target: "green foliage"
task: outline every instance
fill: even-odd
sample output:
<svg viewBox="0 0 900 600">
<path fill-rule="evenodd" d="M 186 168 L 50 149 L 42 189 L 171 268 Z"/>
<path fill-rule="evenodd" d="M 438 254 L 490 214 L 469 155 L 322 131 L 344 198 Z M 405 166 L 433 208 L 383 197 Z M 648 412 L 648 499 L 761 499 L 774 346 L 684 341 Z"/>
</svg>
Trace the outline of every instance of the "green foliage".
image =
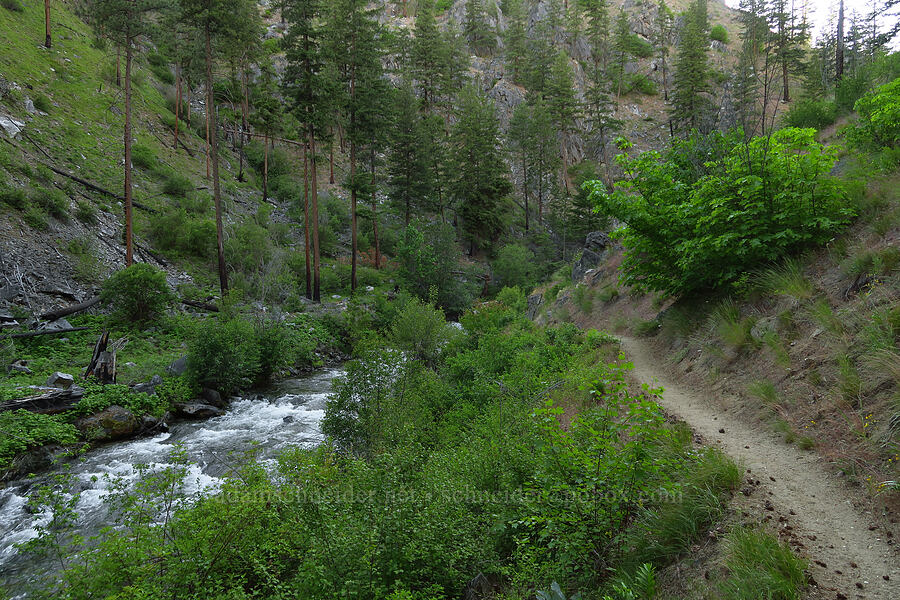
<svg viewBox="0 0 900 600">
<path fill-rule="evenodd" d="M 33 102 L 36 109 L 42 112 L 46 113 L 50 113 L 52 109 L 52 105 L 48 97 L 43 94 L 37 94 L 35 97 Z"/>
<path fill-rule="evenodd" d="M 757 283 L 761 291 L 767 294 L 791 297 L 796 300 L 804 300 L 809 298 L 813 295 L 814 289 L 813 284 L 803 275 L 801 263 L 797 259 L 787 258 L 779 265 L 763 271 L 757 278 Z"/>
<path fill-rule="evenodd" d="M 790 127 L 823 129 L 825 127 L 834 123 L 837 116 L 836 106 L 833 102 L 826 100 L 818 100 L 810 98 L 805 98 L 797 101 L 793 104 L 785 115 L 784 120 L 785 124 Z"/>
<path fill-rule="evenodd" d="M 47 220 L 46 215 L 41 209 L 33 205 L 28 205 L 22 216 L 23 220 L 30 226 L 35 229 L 41 231 L 45 231 L 49 229 L 49 224 Z"/>
<path fill-rule="evenodd" d="M 659 152 L 645 152 L 634 159 L 623 153 L 616 158 L 630 179 L 617 183 L 614 193 L 608 195 L 601 182 L 592 183 L 592 197 L 600 210 L 626 223 L 616 234 L 626 246 L 621 282 L 645 290 L 655 290 L 677 295 L 741 284 L 749 269 L 804 247 L 824 243 L 849 222 L 853 213 L 846 203 L 843 185 L 828 175 L 836 159 L 836 149 L 816 143 L 813 129 L 783 129 L 766 138 L 755 138 L 747 142 L 734 136 L 693 137 L 676 143 L 664 157 Z"/>
<path fill-rule="evenodd" d="M 17 12 L 23 12 L 24 8 L 19 0 L 0 0 L 0 6 L 10 11 Z"/>
<path fill-rule="evenodd" d="M 68 444 L 75 443 L 79 438 L 77 429 L 73 425 L 63 422 L 59 416 L 34 413 L 21 409 L 14 411 L 8 411 L 0 413 L 0 457 L 0 470 L 5 469 L 15 456 L 31 448 L 50 443 L 61 444 Z"/>
<path fill-rule="evenodd" d="M 137 416 L 148 414 L 158 417 L 162 416 L 169 407 L 168 403 L 163 398 L 133 391 L 126 385 L 116 384 L 102 384 L 88 379 L 83 382 L 85 393 L 72 410 L 73 415 L 91 415 L 106 409 L 114 405 L 125 408 Z"/>
<path fill-rule="evenodd" d="M 728 600 L 748 600 L 762 598 L 768 598 L 774 600 L 799 600 L 806 585 L 806 562 L 795 556 L 788 546 L 767 533 L 744 528 L 737 528 L 729 534 L 726 540 L 727 550 L 725 565 L 729 571 L 728 577 L 721 585 L 722 597 Z"/>
<path fill-rule="evenodd" d="M 123 323 L 144 324 L 158 319 L 166 310 L 172 306 L 176 298 L 168 286 L 165 272 L 145 263 L 138 263 L 116 272 L 104 282 L 101 294 L 102 301 L 111 307 L 115 319 Z"/>
<path fill-rule="evenodd" d="M 626 88 L 629 92 L 636 91 L 645 95 L 655 95 L 659 94 L 657 84 L 645 75 L 640 73 L 634 73 L 629 75 Z"/>
<path fill-rule="evenodd" d="M 150 173 L 156 172 L 159 168 L 159 162 L 153 149 L 148 146 L 139 143 L 132 146 L 132 162 L 133 166 L 140 168 Z"/>
<path fill-rule="evenodd" d="M 2 187 L 0 190 L 0 201 L 15 209 L 21 210 L 25 209 L 27 202 L 27 198 L 25 192 L 21 188 L 13 187 Z"/>
<path fill-rule="evenodd" d="M 842 112 L 848 112 L 854 109 L 855 103 L 870 91 L 872 83 L 867 73 L 861 70 L 851 74 L 845 74 L 835 87 L 834 98 L 835 104 L 838 110 Z"/>
<path fill-rule="evenodd" d="M 179 254 L 204 258 L 212 258 L 215 253 L 216 234 L 214 221 L 208 218 L 200 218 L 192 216 L 183 208 L 174 208 L 156 216 L 150 223 L 150 235 L 154 241 L 157 248 Z"/>
<path fill-rule="evenodd" d="M 896 148 L 900 143 L 900 77 L 893 81 L 880 87 L 856 101 L 854 108 L 859 114 L 859 119 L 850 131 L 850 140 L 859 147 L 874 149 L 882 147 Z"/>
<path fill-rule="evenodd" d="M 499 250 L 491 265 L 494 277 L 498 285 L 505 286 L 515 286 L 529 290 L 537 284 L 535 257 L 533 252 L 525 246 L 516 244 L 506 244 Z"/>
<path fill-rule="evenodd" d="M 442 349 L 449 339 L 451 332 L 442 311 L 413 297 L 396 316 L 390 330 L 390 337 L 396 347 L 407 353 L 410 358 L 421 361 L 430 366 L 434 366 L 438 361 Z"/>
<path fill-rule="evenodd" d="M 29 192 L 29 198 L 32 203 L 44 210 L 46 214 L 59 220 L 65 222 L 68 218 L 68 200 L 62 191 L 54 188 L 34 187 Z"/>
<path fill-rule="evenodd" d="M 527 309 L 528 301 L 525 293 L 519 287 L 503 287 L 497 295 L 496 300 L 508 308 L 520 313 L 524 313 Z"/>
<path fill-rule="evenodd" d="M 188 177 L 177 173 L 171 173 L 165 177 L 162 186 L 162 192 L 167 195 L 179 197 L 187 197 L 194 189 L 194 185 Z"/>
<path fill-rule="evenodd" d="M 261 367 L 261 353 L 252 323 L 243 319 L 222 317 L 207 320 L 198 327 L 195 337 L 189 342 L 188 353 L 189 371 L 193 380 L 200 385 L 217 390 L 224 396 L 229 396 L 241 389 L 246 389 L 254 382 Z"/>
<path fill-rule="evenodd" d="M 98 221 L 97 216 L 97 210 L 89 201 L 83 200 L 78 200 L 76 204 L 75 215 L 76 219 L 86 225 L 96 225 Z"/>
<path fill-rule="evenodd" d="M 710 33 L 710 38 L 713 40 L 718 41 L 724 44 L 728 44 L 729 37 L 727 29 L 721 24 L 716 24 L 711 28 Z"/>
</svg>

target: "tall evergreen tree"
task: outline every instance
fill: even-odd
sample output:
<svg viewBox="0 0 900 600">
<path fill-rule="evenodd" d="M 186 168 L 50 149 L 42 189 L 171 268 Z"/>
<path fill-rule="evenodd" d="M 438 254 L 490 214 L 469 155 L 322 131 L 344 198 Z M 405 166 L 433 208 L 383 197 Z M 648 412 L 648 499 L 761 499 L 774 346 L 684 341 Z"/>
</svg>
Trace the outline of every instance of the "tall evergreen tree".
<svg viewBox="0 0 900 600">
<path fill-rule="evenodd" d="M 517 106 L 511 118 L 508 134 L 510 145 L 515 154 L 514 169 L 521 169 L 524 205 L 525 231 L 530 230 L 530 198 L 534 197 L 537 203 L 538 223 L 542 222 L 545 202 L 554 188 L 555 175 L 558 171 L 561 162 L 555 144 L 556 133 L 551 116 L 541 96 L 533 93 L 527 100 Z"/>
<path fill-rule="evenodd" d="M 707 0 L 693 0 L 685 16 L 679 41 L 675 67 L 673 97 L 672 119 L 676 128 L 687 131 L 701 127 L 708 105 L 709 79 L 708 50 L 709 46 Z"/>
<path fill-rule="evenodd" d="M 125 264 L 130 267 L 133 262 L 133 231 L 132 220 L 133 198 L 132 173 L 132 69 L 135 44 L 139 37 L 147 34 L 151 28 L 150 16 L 161 8 L 160 0 L 91 0 L 90 9 L 92 21 L 101 26 L 101 32 L 116 44 L 125 48 L 126 57 L 124 98 L 125 102 L 123 135 L 124 141 L 124 205 L 125 237 Z M 50 47 L 49 20 L 49 3 L 47 6 L 47 47 Z"/>
<path fill-rule="evenodd" d="M 667 5 L 664 0 L 659 0 L 655 17 L 655 30 L 653 36 L 653 40 L 660 63 L 660 67 L 663 83 L 664 100 L 669 101 L 668 68 L 668 60 L 670 52 L 670 47 L 673 41 L 674 21 L 674 16 L 671 10 Z"/>
<path fill-rule="evenodd" d="M 277 96 L 278 90 L 276 75 L 270 60 L 266 60 L 260 66 L 260 73 L 253 100 L 253 114 L 251 120 L 254 127 L 263 134 L 264 163 L 263 168 L 263 203 L 268 199 L 268 171 L 269 143 L 270 137 L 278 133 L 281 127 L 283 118 L 281 99 Z"/>
<path fill-rule="evenodd" d="M 487 20 L 487 15 L 483 0 L 466 0 L 465 7 L 464 30 L 469 46 L 475 54 L 490 53 L 494 48 L 496 44 L 495 35 L 489 26 Z"/>
<path fill-rule="evenodd" d="M 494 241 L 500 233 L 507 197 L 512 191 L 512 186 L 506 176 L 507 168 L 502 155 L 498 124 L 494 105 L 489 99 L 482 97 L 474 87 L 468 86 L 461 92 L 456 122 L 451 135 L 451 145 L 455 175 L 452 182 L 452 190 L 461 224 L 464 239 L 469 243 L 471 252 Z"/>
<path fill-rule="evenodd" d="M 405 225 L 409 226 L 413 212 L 427 208 L 424 204 L 432 192 L 432 174 L 428 149 L 428 140 L 415 95 L 410 87 L 404 86 L 395 92 L 394 119 L 392 123 L 387 167 L 388 179 L 388 196 L 394 205 L 403 216 Z"/>
<path fill-rule="evenodd" d="M 522 81 L 522 67 L 526 57 L 528 40 L 527 31 L 527 17 L 523 0 L 508 0 L 507 5 L 507 27 L 504 33 L 505 55 L 507 67 L 513 70 L 513 82 L 518 83 Z"/>
<path fill-rule="evenodd" d="M 562 164 L 562 177 L 567 194 L 571 187 L 568 175 L 568 144 L 570 134 L 574 131 L 576 118 L 580 115 L 580 108 L 575 93 L 572 70 L 568 55 L 563 51 L 559 51 L 554 59 L 549 71 L 547 84 L 544 94 L 548 110 L 560 137 Z"/>
<path fill-rule="evenodd" d="M 595 68 L 602 67 L 604 73 L 607 68 L 610 51 L 609 33 L 611 28 L 610 24 L 608 4 L 607 0 L 585 0 L 585 14 L 588 20 L 587 29 L 587 38 L 591 48 L 592 58 Z"/>
<path fill-rule="evenodd" d="M 630 56 L 631 46 L 631 30 L 627 15 L 623 8 L 618 13 L 615 22 L 615 28 L 613 44 L 613 55 L 615 60 L 612 71 L 615 75 L 616 84 L 616 94 L 617 98 L 621 97 L 625 73 L 626 64 Z"/>
</svg>

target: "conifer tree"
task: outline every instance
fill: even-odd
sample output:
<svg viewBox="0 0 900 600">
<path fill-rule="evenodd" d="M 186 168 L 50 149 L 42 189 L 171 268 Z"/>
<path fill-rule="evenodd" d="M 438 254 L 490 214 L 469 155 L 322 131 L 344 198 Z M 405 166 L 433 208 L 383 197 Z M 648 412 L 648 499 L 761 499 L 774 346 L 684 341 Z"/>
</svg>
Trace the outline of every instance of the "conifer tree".
<svg viewBox="0 0 900 600">
<path fill-rule="evenodd" d="M 507 66 L 512 69 L 513 77 L 513 82 L 518 83 L 522 80 L 522 69 L 523 63 L 526 58 L 528 40 L 526 14 L 522 0 L 510 0 L 507 4 L 507 27 L 504 33 L 505 54 Z"/>
<path fill-rule="evenodd" d="M 664 0 L 659 0 L 655 17 L 655 24 L 656 28 L 653 36 L 653 40 L 660 63 L 660 67 L 663 83 L 664 100 L 669 101 L 668 70 L 668 59 L 672 42 L 674 26 L 674 15 Z"/>
<path fill-rule="evenodd" d="M 623 8 L 618 14 L 615 23 L 615 33 L 613 43 L 613 54 L 615 59 L 613 71 L 615 75 L 616 83 L 616 94 L 617 98 L 621 97 L 623 84 L 625 75 L 625 69 L 627 61 L 630 55 L 631 45 L 631 30 L 627 15 Z"/>
<path fill-rule="evenodd" d="M 708 46 L 709 48 L 707 0 L 693 0 L 686 14 L 679 41 L 675 67 L 674 81 L 672 118 L 676 128 L 688 131 L 701 127 L 708 103 L 707 95 L 709 88 Z"/>
<path fill-rule="evenodd" d="M 570 64 L 568 55 L 563 51 L 559 51 L 554 59 L 549 71 L 546 89 L 544 95 L 549 113 L 560 136 L 562 164 L 562 177 L 567 194 L 571 187 L 568 175 L 568 146 L 569 136 L 574 129 L 576 119 L 579 115 L 579 104 L 575 94 L 572 69 Z"/>
<path fill-rule="evenodd" d="M 418 108 L 418 102 L 410 86 L 402 86 L 394 95 L 394 118 L 392 123 L 387 167 L 388 179 L 388 197 L 403 216 L 405 225 L 409 226 L 413 212 L 425 208 L 423 203 L 431 195 L 432 189 L 427 136 Z"/>
<path fill-rule="evenodd" d="M 607 0 L 586 0 L 585 14 L 588 20 L 587 31 L 587 38 L 591 48 L 592 57 L 595 69 L 602 68 L 604 72 L 607 68 L 610 49 L 609 38 L 610 24 Z"/>
<path fill-rule="evenodd" d="M 430 109 L 435 102 L 443 87 L 442 82 L 444 75 L 444 67 L 446 50 L 441 33 L 437 26 L 434 14 L 434 0 L 423 0 L 419 3 L 414 28 L 414 36 L 411 43 L 410 55 L 412 75 L 422 96 L 426 109 Z"/>
<path fill-rule="evenodd" d="M 327 135 L 330 110 L 330 79 L 325 75 L 322 51 L 324 34 L 322 28 L 322 5 L 320 0 L 285 0 L 285 15 L 289 28 L 283 42 L 286 52 L 287 65 L 283 83 L 285 94 L 289 97 L 292 111 L 305 130 L 306 145 L 305 149 L 308 178 L 306 178 L 310 192 L 305 207 L 305 236 L 307 241 L 312 240 L 312 282 L 307 281 L 307 296 L 317 302 L 321 299 L 320 280 L 320 265 L 317 157 L 317 142 Z"/>
<path fill-rule="evenodd" d="M 488 53 L 494 49 L 495 45 L 495 40 L 494 33 L 490 28 L 487 21 L 487 15 L 483 0 L 466 0 L 465 7 L 464 32 L 469 46 L 475 54 Z"/>
<path fill-rule="evenodd" d="M 451 145 L 455 175 L 452 182 L 453 195 L 455 199 L 464 239 L 469 242 L 471 253 L 496 239 L 500 232 L 505 203 L 513 188 L 506 177 L 507 168 L 502 156 L 497 119 L 493 103 L 480 95 L 474 87 L 468 86 L 461 92 L 456 122 L 451 135 Z"/>
<path fill-rule="evenodd" d="M 266 60 L 260 66 L 260 73 L 253 99 L 253 107 L 254 111 L 251 120 L 254 127 L 263 134 L 264 163 L 263 168 L 263 203 L 268 199 L 268 172 L 269 138 L 278 132 L 281 127 L 283 116 L 281 109 L 281 100 L 277 96 L 277 82 L 275 72 L 270 60 Z"/>
<path fill-rule="evenodd" d="M 508 134 L 510 144 L 516 155 L 515 161 L 522 172 L 525 225 L 525 231 L 530 230 L 530 211 L 529 198 L 533 196 L 537 203 L 538 223 L 542 223 L 545 201 L 551 194 L 555 177 L 561 162 L 555 144 L 556 132 L 552 119 L 541 96 L 533 93 L 527 100 L 517 106 L 511 118 Z"/>
<path fill-rule="evenodd" d="M 101 27 L 101 32 L 119 46 L 124 46 L 126 57 L 124 98 L 125 102 L 123 135 L 124 141 L 124 205 L 125 237 L 125 264 L 130 267 L 133 262 L 133 237 L 132 214 L 133 203 L 132 164 L 132 71 L 135 43 L 139 37 L 147 34 L 151 28 L 150 15 L 160 9 L 160 0 L 92 0 L 90 6 L 92 21 Z M 47 4 L 47 39 L 49 48 L 49 4 Z"/>
</svg>

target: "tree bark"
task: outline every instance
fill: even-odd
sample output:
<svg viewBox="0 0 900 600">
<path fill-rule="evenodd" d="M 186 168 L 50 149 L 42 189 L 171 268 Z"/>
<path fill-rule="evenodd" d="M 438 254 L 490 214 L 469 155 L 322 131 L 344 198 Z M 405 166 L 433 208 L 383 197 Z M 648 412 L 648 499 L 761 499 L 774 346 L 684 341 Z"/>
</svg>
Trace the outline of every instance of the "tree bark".
<svg viewBox="0 0 900 600">
<path fill-rule="evenodd" d="M 118 45 L 116 49 L 117 50 L 116 63 L 116 86 L 121 88 L 121 80 L 120 59 L 121 49 Z"/>
<path fill-rule="evenodd" d="M 357 284 L 357 252 L 358 248 L 357 231 L 357 201 L 356 176 L 356 145 L 355 141 L 350 141 L 350 170 L 351 192 L 351 292 L 355 292 Z"/>
<path fill-rule="evenodd" d="M 375 270 L 380 269 L 380 246 L 378 228 L 377 197 L 375 167 L 375 152 L 373 147 L 371 154 L 371 163 L 372 177 L 371 181 L 372 187 L 372 197 L 371 201 L 373 218 L 373 228 L 374 256 Z"/>
<path fill-rule="evenodd" d="M 206 150 L 205 154 L 206 174 L 206 179 L 210 180 L 210 123 L 211 103 L 207 102 L 205 114 L 206 134 Z M 207 100 L 213 97 L 213 92 L 208 89 L 207 94 Z M 207 75 L 207 84 L 211 86 L 211 75 Z M 210 64 L 207 68 L 211 71 L 211 57 L 209 58 Z"/>
<path fill-rule="evenodd" d="M 218 272 L 221 291 L 223 298 L 228 290 L 227 273 L 224 254 L 224 236 L 222 216 L 222 209 L 217 148 L 217 139 L 214 134 L 210 140 L 208 157 L 211 152 L 215 211 L 216 217 Z M 206 108 L 207 118 L 207 135 L 209 140 L 210 124 L 215 132 L 215 118 L 213 85 L 211 36 L 209 23 L 206 24 L 205 35 L 206 72 L 207 104 Z"/>
<path fill-rule="evenodd" d="M 45 47 L 49 49 L 52 45 L 51 31 L 50 20 L 50 0 L 44 0 L 45 16 Z"/>
<path fill-rule="evenodd" d="M 100 298 L 98 295 L 83 302 L 43 313 L 39 317 L 40 319 L 45 320 L 52 321 L 68 315 L 83 311 L 94 306 L 100 302 Z"/>
<path fill-rule="evenodd" d="M 335 183 L 334 172 L 334 156 L 333 141 L 331 141 L 329 145 L 330 155 L 329 161 L 330 163 L 330 168 L 329 183 L 333 185 Z"/>
<path fill-rule="evenodd" d="M 263 183 L 263 202 L 267 201 L 268 161 L 268 155 L 269 151 L 268 142 L 268 131 L 264 135 L 264 160 Z"/>
<path fill-rule="evenodd" d="M 181 72 L 180 63 L 176 63 L 176 73 L 175 77 L 176 81 L 176 95 L 175 118 L 174 136 L 173 149 L 177 150 L 178 146 L 179 124 L 182 99 Z"/>
<path fill-rule="evenodd" d="M 315 142 L 314 127 L 309 125 L 310 151 L 311 187 L 312 204 L 311 209 L 313 252 L 313 301 L 317 302 L 321 302 L 320 287 L 320 257 L 319 236 L 318 213 L 317 172 L 316 147 Z"/>
<path fill-rule="evenodd" d="M 308 162 L 307 149 L 305 144 L 303 150 L 304 178 L 304 235 L 305 257 L 305 270 L 306 298 L 312 299 L 311 273 L 310 262 L 310 234 L 309 219 L 310 215 L 309 206 L 309 183 Z"/>
<path fill-rule="evenodd" d="M 836 38 L 835 63 L 835 78 L 838 82 L 842 79 L 844 67 L 844 1 L 840 0 L 839 7 L 837 27 Z"/>
<path fill-rule="evenodd" d="M 126 38 L 125 100 L 124 150 L 125 171 L 124 176 L 124 200 L 125 222 L 125 263 L 127 268 L 133 264 L 132 196 L 132 172 L 131 157 L 132 153 L 131 146 L 132 131 L 131 114 L 131 74 L 133 53 L 132 42 L 131 38 Z"/>
</svg>

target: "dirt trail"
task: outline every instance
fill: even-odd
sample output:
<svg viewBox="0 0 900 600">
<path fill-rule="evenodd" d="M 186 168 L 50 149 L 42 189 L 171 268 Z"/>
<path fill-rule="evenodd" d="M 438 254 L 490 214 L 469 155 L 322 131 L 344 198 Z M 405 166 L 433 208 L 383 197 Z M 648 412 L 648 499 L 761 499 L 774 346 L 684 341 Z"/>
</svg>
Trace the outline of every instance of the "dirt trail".
<svg viewBox="0 0 900 600">
<path fill-rule="evenodd" d="M 811 588 L 810 598 L 860 598 L 875 600 L 900 600 L 900 554 L 885 542 L 882 532 L 869 530 L 875 519 L 868 519 L 853 507 L 840 481 L 830 474 L 818 463 L 815 453 L 801 451 L 785 444 L 772 434 L 757 430 L 706 397 L 693 393 L 668 376 L 647 347 L 638 340 L 622 337 L 622 346 L 634 366 L 634 374 L 641 382 L 661 384 L 665 389 L 661 404 L 668 411 L 681 418 L 710 444 L 718 447 L 751 470 L 751 475 L 763 484 L 753 495 L 755 500 L 770 501 L 772 512 L 783 515 L 804 544 L 806 557 L 810 562 L 810 573 L 819 586 Z"/>
</svg>

